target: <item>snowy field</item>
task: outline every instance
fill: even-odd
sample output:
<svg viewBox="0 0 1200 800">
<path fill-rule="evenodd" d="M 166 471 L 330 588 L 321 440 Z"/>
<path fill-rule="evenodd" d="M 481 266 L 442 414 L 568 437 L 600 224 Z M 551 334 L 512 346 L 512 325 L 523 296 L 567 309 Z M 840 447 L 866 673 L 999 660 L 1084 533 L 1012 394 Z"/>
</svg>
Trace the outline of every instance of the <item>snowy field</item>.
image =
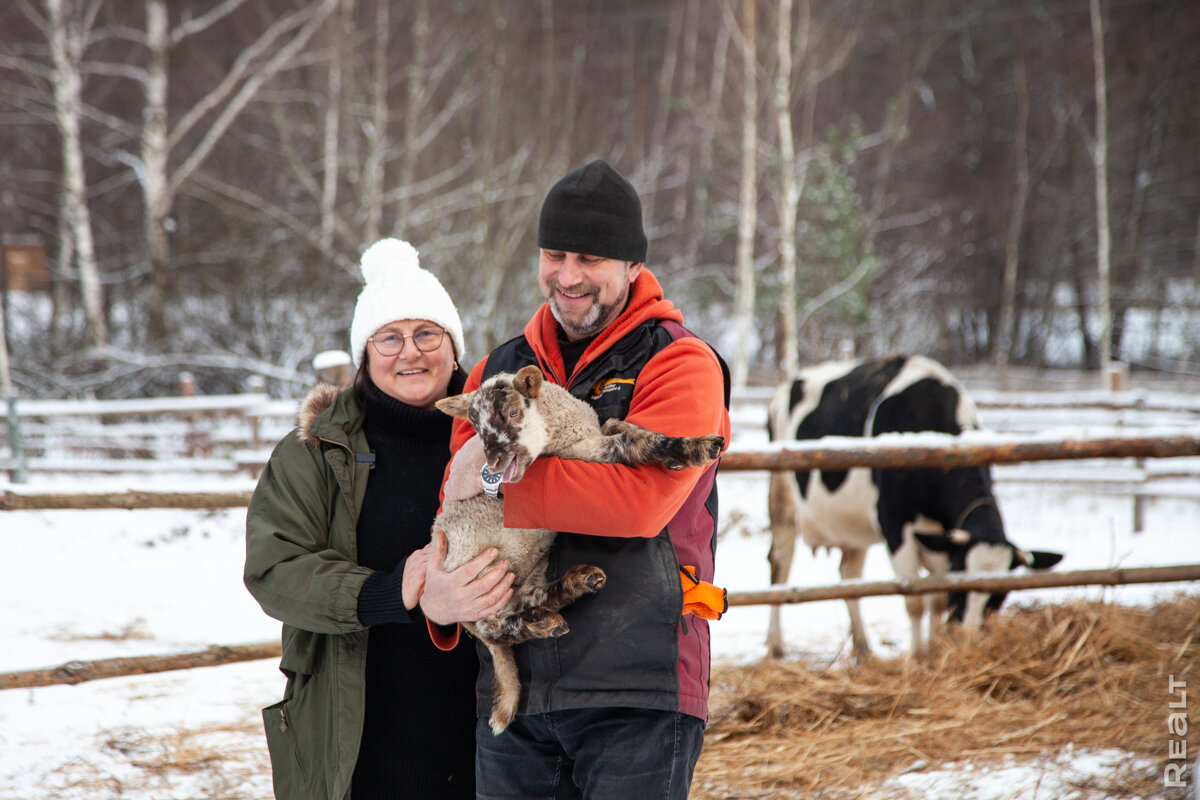
<svg viewBox="0 0 1200 800">
<path fill-rule="evenodd" d="M 205 512 L 175 510 L 0 512 L 8 566 L 0 593 L 0 672 L 40 668 L 77 660 L 164 653 L 278 638 L 278 624 L 264 615 L 241 585 L 244 509 Z M 273 660 L 37 689 L 0 691 L 0 800 L 111 798 L 163 800 L 170 798 L 268 798 L 272 796 L 258 709 L 279 699 L 284 685 Z M 997 488 L 1011 538 L 1021 546 L 1065 552 L 1062 569 L 1200 563 L 1200 502 L 1184 499 L 1151 501 L 1145 509 L 1144 530 L 1133 532 L 1131 500 L 1021 483 Z M 876 796 L 1010 800 L 1080 797 L 1067 781 L 1089 775 L 1103 775 L 1128 761 L 1120 741 L 1103 751 L 1046 753 L 1040 761 L 916 769 L 880 787 Z M 767 582 L 766 478 L 760 472 L 721 475 L 721 529 L 716 582 L 733 591 L 765 588 Z M 842 602 L 801 604 L 784 609 L 784 626 L 789 656 L 831 661 L 846 652 L 847 622 Z M 730 663 L 763 657 L 767 608 L 735 607 L 713 627 L 714 658 Z M 152 489 L 167 490 L 251 489 L 251 481 L 163 477 L 71 482 L 36 477 L 22 487 L 0 483 L 0 490 L 39 491 Z M 885 655 L 902 654 L 908 642 L 908 624 L 900 597 L 864 599 L 863 612 L 875 650 Z M 1139 605 L 1184 589 L 1177 584 L 1104 589 L 1090 588 L 1031 591 L 1010 596 L 1010 602 L 1052 602 L 1086 596 Z M 837 556 L 798 551 L 789 584 L 826 585 L 837 580 Z M 892 577 L 884 549 L 870 551 L 865 579 Z"/>
</svg>

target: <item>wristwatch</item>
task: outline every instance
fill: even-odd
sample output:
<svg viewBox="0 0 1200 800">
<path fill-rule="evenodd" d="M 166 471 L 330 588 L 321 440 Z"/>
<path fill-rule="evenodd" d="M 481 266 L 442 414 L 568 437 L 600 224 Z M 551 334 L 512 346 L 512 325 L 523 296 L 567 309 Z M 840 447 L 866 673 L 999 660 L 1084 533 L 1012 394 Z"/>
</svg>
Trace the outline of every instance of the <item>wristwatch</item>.
<svg viewBox="0 0 1200 800">
<path fill-rule="evenodd" d="M 484 493 L 491 497 L 495 498 L 499 496 L 499 492 L 502 482 L 502 472 L 492 472 L 486 464 L 481 467 L 480 472 L 481 480 Z"/>
</svg>

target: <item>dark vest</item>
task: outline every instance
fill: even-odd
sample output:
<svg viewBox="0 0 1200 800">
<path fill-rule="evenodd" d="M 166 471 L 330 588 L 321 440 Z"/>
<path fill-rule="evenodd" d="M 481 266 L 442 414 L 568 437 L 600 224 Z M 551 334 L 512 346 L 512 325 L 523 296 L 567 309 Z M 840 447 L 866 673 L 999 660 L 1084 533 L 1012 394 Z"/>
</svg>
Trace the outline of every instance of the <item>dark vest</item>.
<svg viewBox="0 0 1200 800">
<path fill-rule="evenodd" d="M 607 585 L 596 595 L 585 596 L 562 611 L 571 631 L 561 638 L 536 640 L 514 647 L 522 688 L 519 713 L 535 713 L 564 708 L 616 706 L 679 710 L 679 645 L 682 599 L 678 557 L 669 532 L 674 521 L 653 538 L 559 534 L 549 556 L 548 577 L 554 580 L 575 564 L 592 564 L 606 570 Z M 576 376 L 568 391 L 594 408 L 602 422 L 611 418 L 624 419 L 629 410 L 636 378 L 650 359 L 678 338 L 694 336 L 675 321 L 649 320 L 623 336 Z M 504 343 L 489 355 L 481 381 L 499 372 L 512 372 L 531 364 L 546 370 L 523 335 Z M 481 660 L 478 713 L 486 717 L 491 707 L 492 664 L 485 648 L 478 647 Z M 717 520 L 717 487 L 712 479 L 703 504 L 713 520 Z M 729 370 L 718 354 L 725 380 L 725 406 L 729 401 Z M 716 523 L 707 532 L 710 556 L 715 555 Z"/>
</svg>

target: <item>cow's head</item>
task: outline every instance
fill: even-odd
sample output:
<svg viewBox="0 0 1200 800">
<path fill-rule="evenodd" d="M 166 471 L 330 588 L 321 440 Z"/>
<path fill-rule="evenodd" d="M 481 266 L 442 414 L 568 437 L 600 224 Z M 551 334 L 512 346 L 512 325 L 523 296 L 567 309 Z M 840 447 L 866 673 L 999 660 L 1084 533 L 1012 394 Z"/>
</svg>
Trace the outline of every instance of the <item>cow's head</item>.
<svg viewBox="0 0 1200 800">
<path fill-rule="evenodd" d="M 1062 553 L 1022 549 L 1007 541 L 981 537 L 967 530 L 958 528 L 942 533 L 916 533 L 916 538 L 924 548 L 947 555 L 950 572 L 971 575 L 977 574 L 1000 573 L 1021 567 L 1037 570 L 1050 569 L 1063 559 Z M 986 615 L 999 609 L 1008 593 L 952 592 L 948 594 L 948 619 L 959 622 L 969 629 L 978 628 Z"/>
</svg>

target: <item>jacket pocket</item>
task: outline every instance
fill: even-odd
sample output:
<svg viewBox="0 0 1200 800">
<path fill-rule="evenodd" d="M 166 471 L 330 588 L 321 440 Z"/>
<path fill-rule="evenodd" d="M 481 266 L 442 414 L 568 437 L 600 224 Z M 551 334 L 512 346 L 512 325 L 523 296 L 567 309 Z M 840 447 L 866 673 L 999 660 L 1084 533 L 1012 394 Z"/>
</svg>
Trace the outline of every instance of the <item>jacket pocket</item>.
<svg viewBox="0 0 1200 800">
<path fill-rule="evenodd" d="M 296 798 L 306 796 L 305 787 L 308 782 L 308 765 L 304 756 L 301 738 L 305 733 L 306 722 L 299 710 L 299 700 L 302 694 L 302 689 L 311 676 L 288 672 L 288 680 L 284 699 L 262 710 L 264 726 L 272 769 L 272 778 L 276 798 Z M 307 731 L 310 736 L 315 732 Z"/>
</svg>

